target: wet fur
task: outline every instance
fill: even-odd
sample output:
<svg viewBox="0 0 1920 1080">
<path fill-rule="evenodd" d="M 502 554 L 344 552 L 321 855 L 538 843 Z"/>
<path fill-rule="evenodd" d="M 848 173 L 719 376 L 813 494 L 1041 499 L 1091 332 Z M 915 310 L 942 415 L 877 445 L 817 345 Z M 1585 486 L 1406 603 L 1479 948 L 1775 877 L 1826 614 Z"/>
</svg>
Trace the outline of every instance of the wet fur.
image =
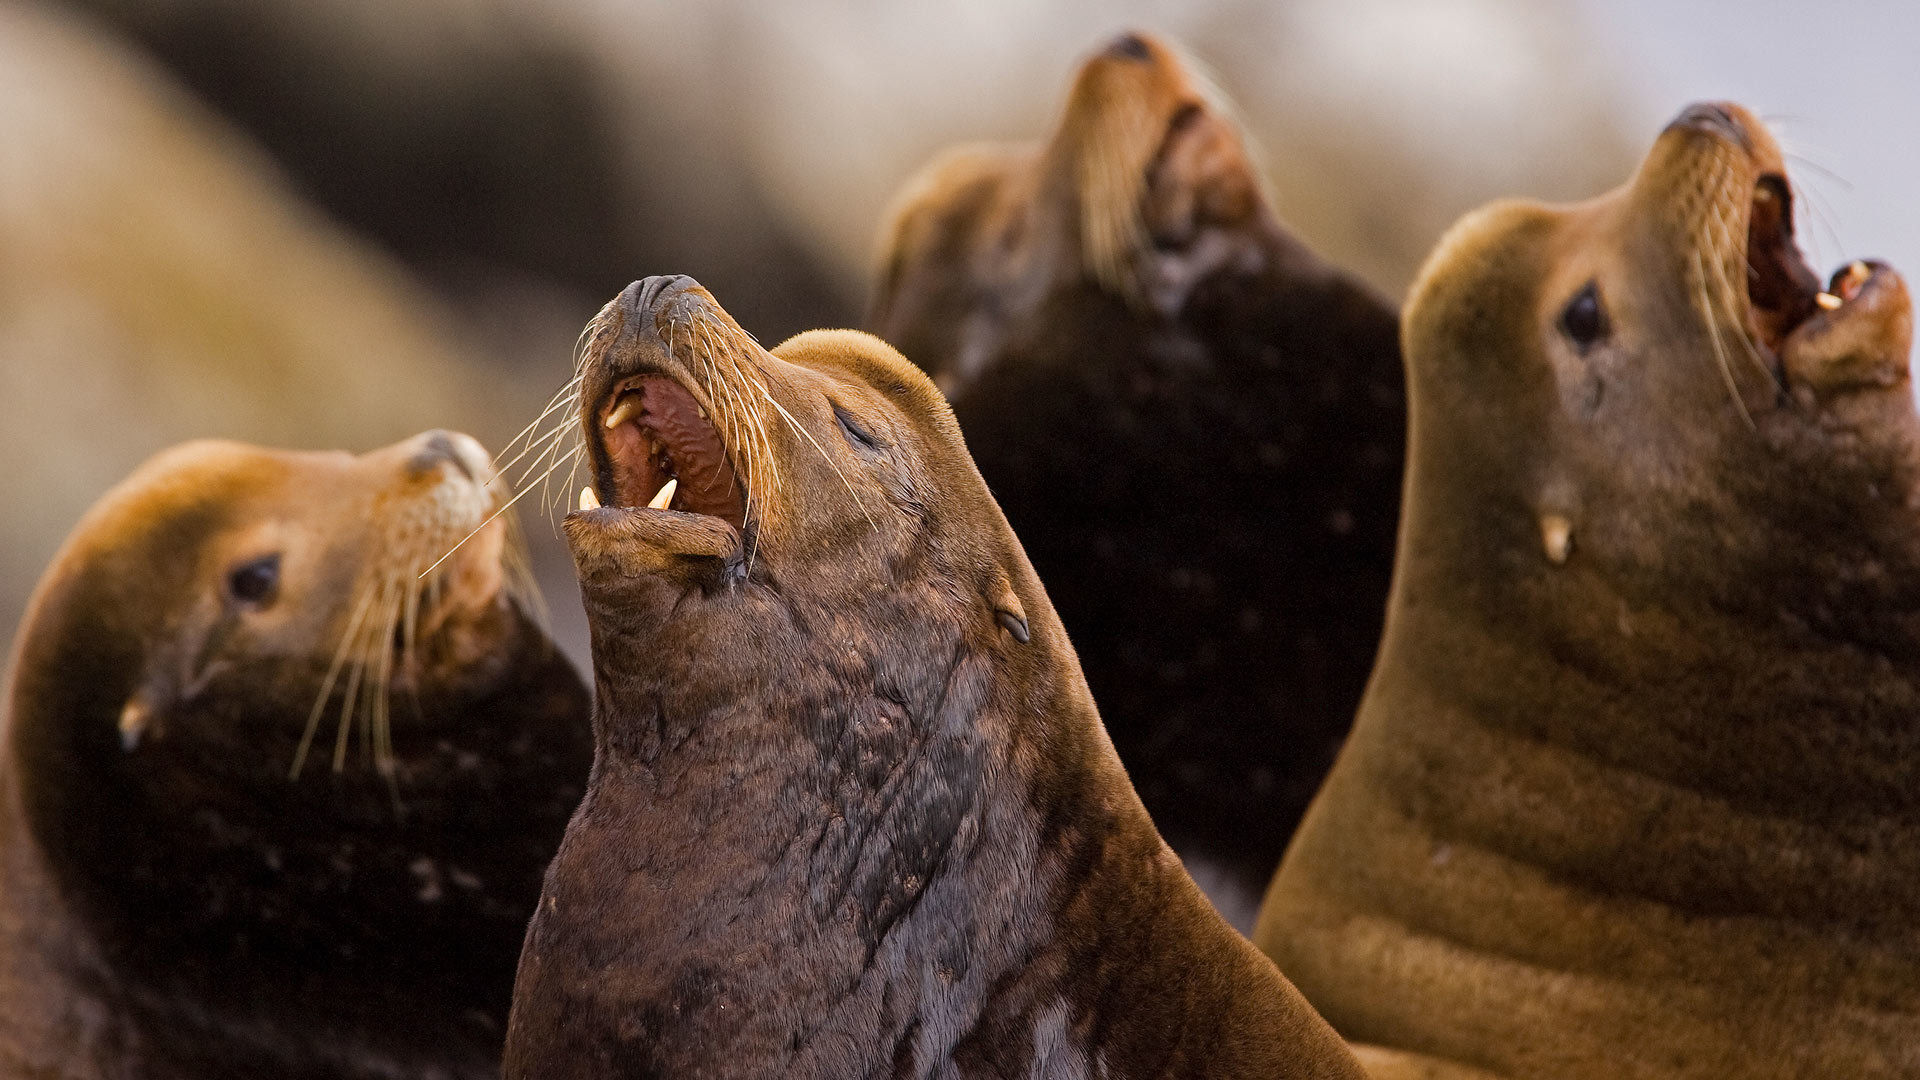
<svg viewBox="0 0 1920 1080">
<path fill-rule="evenodd" d="M 1780 167 L 1778 150 L 1750 114 L 1692 109 L 1662 135 L 1631 185 L 1580 206 L 1498 203 L 1463 220 L 1434 252 L 1408 305 L 1406 337 L 1413 408 L 1407 520 L 1382 654 L 1350 741 L 1275 880 L 1255 936 L 1346 1036 L 1394 1049 L 1382 1076 L 1447 1075 L 1469 1065 L 1510 1077 L 1910 1077 L 1920 1070 L 1920 727 L 1920 494 L 1920 434 L 1906 369 L 1912 326 L 1903 291 L 1869 354 L 1838 356 L 1831 371 L 1775 362 L 1747 336 L 1743 243 L 1756 176 Z M 1560 343 L 1558 312 L 1589 281 L 1609 303 L 1615 331 L 1584 354 Z M 1557 560 L 1542 533 L 1550 515 L 1571 528 Z M 1854 379 L 1870 359 L 1882 378 Z"/>
<path fill-rule="evenodd" d="M 507 1054 L 506 1076 L 1358 1076 L 1347 1052 L 1281 977 L 1213 912 L 1153 829 L 1108 743 L 1067 639 L 1023 553 L 971 464 L 949 410 L 926 378 L 878 340 L 846 331 L 804 334 L 766 355 L 735 329 L 717 340 L 782 407 L 761 445 L 785 479 L 780 494 L 756 492 L 751 571 L 729 528 L 659 514 L 639 523 L 610 508 L 567 518 L 594 639 L 597 747 L 593 780 L 551 870 L 522 960 Z M 621 297 L 619 327 L 586 384 L 608 386 L 624 357 L 663 355 L 634 287 Z M 874 457 L 840 436 L 829 397 L 890 448 Z M 701 290 L 662 301 L 657 325 L 671 327 L 692 307 L 731 324 Z M 682 375 L 706 369 L 684 346 L 672 351 Z M 1029 640 L 1007 628 L 1016 610 Z"/>
</svg>

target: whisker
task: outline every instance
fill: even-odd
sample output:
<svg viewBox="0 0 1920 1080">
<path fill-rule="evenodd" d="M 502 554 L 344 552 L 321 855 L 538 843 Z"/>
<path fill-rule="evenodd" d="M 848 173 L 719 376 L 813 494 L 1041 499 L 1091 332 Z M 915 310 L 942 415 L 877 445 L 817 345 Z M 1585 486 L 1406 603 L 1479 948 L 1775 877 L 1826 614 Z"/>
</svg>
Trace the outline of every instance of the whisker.
<svg viewBox="0 0 1920 1080">
<path fill-rule="evenodd" d="M 837 464 L 818 442 L 764 387 L 755 382 L 756 387 L 768 403 L 785 419 L 791 430 L 799 434 L 811 444 L 842 482 L 873 529 L 878 532 L 878 525 L 866 508 L 862 499 Z"/>
<path fill-rule="evenodd" d="M 357 640 L 357 630 L 375 598 L 375 586 L 369 585 L 363 592 L 352 613 L 313 707 L 290 769 L 289 780 L 297 780 L 317 731 L 318 723 L 331 696 L 332 690 L 352 644 Z"/>
<path fill-rule="evenodd" d="M 531 487 L 524 487 L 510 498 L 483 521 L 417 576 L 424 578 L 454 554 L 464 544 L 482 531 L 495 520 L 507 512 L 521 499 L 535 489 Z M 548 468 L 548 475 L 580 454 L 583 447 L 577 446 Z"/>
<path fill-rule="evenodd" d="M 1726 386 L 1736 408 L 1749 428 L 1758 430 L 1741 397 L 1721 341 L 1717 320 L 1708 297 L 1707 281 L 1700 251 L 1696 249 L 1693 254 L 1697 285 L 1713 350 Z"/>
<path fill-rule="evenodd" d="M 551 414 L 562 407 L 565 402 L 576 400 L 584 378 L 583 374 L 576 374 L 573 378 L 563 385 L 550 398 L 539 415 L 518 433 L 503 447 L 503 451 L 510 449 L 528 436 Z M 496 465 L 496 471 L 505 471 L 506 465 Z"/>
<path fill-rule="evenodd" d="M 1739 249 L 1734 247 L 1720 207 L 1716 207 L 1709 222 L 1724 245 L 1726 255 L 1712 261 L 1721 289 L 1721 304 L 1729 320 L 1738 323 L 1738 315 L 1733 302 L 1738 293 L 1728 274 L 1727 264 L 1732 254 Z M 1751 337 L 1750 329 L 1740 325 L 1739 340 L 1752 363 L 1776 389 L 1783 389 L 1778 375 L 1760 354 Z M 1707 315 L 1710 320 L 1714 318 L 1710 310 Z"/>
<path fill-rule="evenodd" d="M 343 770 L 348 738 L 352 730 L 352 718 L 357 712 L 358 699 L 368 657 L 364 648 L 356 648 L 357 654 L 349 670 L 348 679 L 336 732 L 336 740 L 331 769 L 337 773 Z M 381 595 L 384 600 L 386 587 L 382 586 Z M 372 623 L 367 622 L 366 627 L 371 629 Z"/>
</svg>

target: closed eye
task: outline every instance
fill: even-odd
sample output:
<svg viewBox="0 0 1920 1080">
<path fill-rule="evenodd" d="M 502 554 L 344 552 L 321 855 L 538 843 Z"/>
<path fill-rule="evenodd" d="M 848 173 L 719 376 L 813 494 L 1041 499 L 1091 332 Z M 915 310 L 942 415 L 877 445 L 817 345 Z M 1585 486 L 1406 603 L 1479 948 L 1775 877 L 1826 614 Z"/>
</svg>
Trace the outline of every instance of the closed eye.
<svg viewBox="0 0 1920 1080">
<path fill-rule="evenodd" d="M 836 403 L 832 406 L 835 417 L 844 436 L 854 448 L 870 452 L 878 452 L 885 448 L 883 443 L 872 434 L 855 418 L 842 407 Z"/>
</svg>

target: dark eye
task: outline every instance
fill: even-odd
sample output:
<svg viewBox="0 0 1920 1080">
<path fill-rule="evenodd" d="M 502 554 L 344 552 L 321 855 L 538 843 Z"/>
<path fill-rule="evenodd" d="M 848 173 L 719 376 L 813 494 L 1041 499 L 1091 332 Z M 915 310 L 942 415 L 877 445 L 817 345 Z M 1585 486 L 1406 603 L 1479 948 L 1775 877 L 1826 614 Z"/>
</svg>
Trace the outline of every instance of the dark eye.
<svg viewBox="0 0 1920 1080">
<path fill-rule="evenodd" d="M 855 418 L 839 405 L 835 403 L 833 410 L 837 421 L 846 439 L 857 448 L 869 451 L 876 451 L 882 449 L 882 444 L 858 422 Z"/>
<path fill-rule="evenodd" d="M 280 578 L 281 555 L 276 553 L 248 561 L 231 570 L 228 576 L 228 589 L 233 598 L 244 603 L 256 605 L 263 605 L 271 601 L 276 594 Z"/>
<path fill-rule="evenodd" d="M 1605 337 L 1608 331 L 1607 317 L 1594 284 L 1590 282 L 1568 303 L 1560 318 L 1560 328 L 1576 346 L 1583 350 Z"/>
</svg>

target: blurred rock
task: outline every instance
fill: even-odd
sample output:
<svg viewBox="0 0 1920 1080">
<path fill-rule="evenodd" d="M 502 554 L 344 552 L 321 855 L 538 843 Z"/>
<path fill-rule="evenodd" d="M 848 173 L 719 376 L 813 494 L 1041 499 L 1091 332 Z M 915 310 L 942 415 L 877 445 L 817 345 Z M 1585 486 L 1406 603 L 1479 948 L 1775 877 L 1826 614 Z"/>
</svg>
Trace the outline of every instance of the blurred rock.
<svg viewBox="0 0 1920 1080">
<path fill-rule="evenodd" d="M 1035 136 L 1047 127 L 1060 85 L 1080 55 L 1128 24 L 1170 33 L 1212 64 L 1261 144 L 1282 214 L 1319 250 L 1397 294 L 1441 229 L 1463 211 L 1500 194 L 1583 197 L 1618 182 L 1636 158 L 1618 127 L 1623 89 L 1573 13 L 1520 0 L 1343 0 L 1155 2 L 1151 0 L 983 0 L 977 3 L 719 0 L 696 6 L 657 0 L 337 0 L 78 0 L 130 31 L 263 140 L 322 203 L 446 281 L 445 266 L 511 267 L 602 298 L 644 273 L 689 271 L 711 286 L 763 339 L 850 319 L 864 288 L 874 229 L 887 197 L 934 150 L 957 141 Z"/>
</svg>

